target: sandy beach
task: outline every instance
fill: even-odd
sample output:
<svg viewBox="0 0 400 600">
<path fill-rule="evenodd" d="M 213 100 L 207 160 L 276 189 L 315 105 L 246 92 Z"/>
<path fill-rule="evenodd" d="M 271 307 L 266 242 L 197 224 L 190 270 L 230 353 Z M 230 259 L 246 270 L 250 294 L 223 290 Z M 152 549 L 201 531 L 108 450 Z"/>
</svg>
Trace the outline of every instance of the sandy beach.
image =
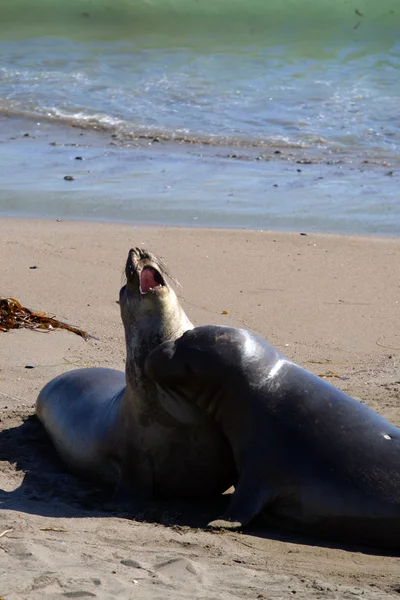
<svg viewBox="0 0 400 600">
<path fill-rule="evenodd" d="M 204 599 L 257 598 L 273 599 L 398 598 L 400 591 L 400 558 L 368 549 L 343 547 L 253 525 L 246 533 L 210 533 L 202 528 L 212 507 L 156 504 L 136 510 L 114 505 L 107 492 L 72 475 L 61 464 L 38 423 L 31 417 L 38 390 L 54 376 L 73 368 L 93 365 L 124 369 L 125 345 L 117 300 L 127 253 L 132 246 L 142 246 L 162 257 L 182 286 L 176 290 L 188 315 L 196 325 L 215 323 L 244 327 L 262 335 L 292 359 L 367 404 L 400 427 L 400 239 L 260 231 L 171 228 L 49 220 L 0 219 L 0 297 L 14 297 L 29 308 L 47 312 L 80 327 L 98 339 L 85 340 L 65 330 L 45 333 L 23 330 L 0 333 L 0 597 L 6 600 L 76 598 Z"/>
</svg>

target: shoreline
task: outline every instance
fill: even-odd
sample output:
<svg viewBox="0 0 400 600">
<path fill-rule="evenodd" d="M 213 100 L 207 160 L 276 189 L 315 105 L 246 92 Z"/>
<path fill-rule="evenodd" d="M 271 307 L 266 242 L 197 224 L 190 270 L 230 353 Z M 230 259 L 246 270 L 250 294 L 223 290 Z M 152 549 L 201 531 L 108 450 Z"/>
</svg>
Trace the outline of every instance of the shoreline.
<svg viewBox="0 0 400 600">
<path fill-rule="evenodd" d="M 0 296 L 13 296 L 26 307 L 51 313 L 99 338 L 86 341 L 69 331 L 57 330 L 46 334 L 22 329 L 0 334 L 0 534 L 0 550 L 4 572 L 0 582 L 0 595 L 7 600 L 27 598 L 57 600 L 68 597 L 129 598 L 138 595 L 142 600 L 181 599 L 283 598 L 295 590 L 298 600 L 316 600 L 327 595 L 337 598 L 362 595 L 365 600 L 389 600 L 396 597 L 400 572 L 400 558 L 360 548 L 342 547 L 285 532 L 265 530 L 256 525 L 242 533 L 211 533 L 193 525 L 198 515 L 212 508 L 156 503 L 142 510 L 112 504 L 103 489 L 69 473 L 57 458 L 43 431 L 31 417 L 39 389 L 54 376 L 73 368 L 96 366 L 124 369 L 125 343 L 117 298 L 124 281 L 124 265 L 130 246 L 142 246 L 161 256 L 182 287 L 173 286 L 194 325 L 217 323 L 250 329 L 268 339 L 290 359 L 321 376 L 400 426 L 400 240 L 396 238 L 241 230 L 159 227 L 41 219 L 0 218 Z"/>
<path fill-rule="evenodd" d="M 380 240 L 398 240 L 400 237 L 400 233 L 374 233 L 330 231 L 317 231 L 305 229 L 286 229 L 282 228 L 260 229 L 241 226 L 202 225 L 190 224 L 179 224 L 173 225 L 154 222 L 129 221 L 104 219 L 87 218 L 79 217 L 59 218 L 52 216 L 33 216 L 0 214 L 0 220 L 11 221 L 15 220 L 33 222 L 56 222 L 89 224 L 105 226 L 122 226 L 152 230 L 156 229 L 204 231 L 223 232 L 229 231 L 236 232 L 262 233 L 273 234 L 282 234 L 308 236 L 308 235 L 332 238 L 352 238 L 369 240 L 373 239 Z"/>
<path fill-rule="evenodd" d="M 277 234 L 281 234 L 307 236 L 309 235 L 332 238 L 337 237 L 344 238 L 394 240 L 399 240 L 400 234 L 383 234 L 355 232 L 317 231 L 302 229 L 295 229 L 253 228 L 241 226 L 200 225 L 194 224 L 183 225 L 179 224 L 170 224 L 147 222 L 114 220 L 77 217 L 61 218 L 63 217 L 43 216 L 5 215 L 0 214 L 0 221 L 40 222 L 51 222 L 71 224 L 82 224 L 117 227 L 132 227 L 138 229 L 151 230 L 162 229 L 184 231 L 182 230 L 195 231 L 232 232 Z"/>
</svg>

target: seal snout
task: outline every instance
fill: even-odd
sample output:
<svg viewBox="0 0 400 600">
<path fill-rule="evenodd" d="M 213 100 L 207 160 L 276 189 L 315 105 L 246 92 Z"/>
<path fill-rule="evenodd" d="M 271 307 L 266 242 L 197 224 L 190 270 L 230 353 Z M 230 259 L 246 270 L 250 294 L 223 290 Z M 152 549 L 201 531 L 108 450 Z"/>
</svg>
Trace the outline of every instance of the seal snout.
<svg viewBox="0 0 400 600">
<path fill-rule="evenodd" d="M 136 247 L 129 251 L 126 267 L 126 276 L 128 282 L 138 285 L 139 291 L 142 295 L 159 291 L 167 286 L 166 282 L 163 276 L 164 267 L 156 257 L 144 249 Z"/>
</svg>

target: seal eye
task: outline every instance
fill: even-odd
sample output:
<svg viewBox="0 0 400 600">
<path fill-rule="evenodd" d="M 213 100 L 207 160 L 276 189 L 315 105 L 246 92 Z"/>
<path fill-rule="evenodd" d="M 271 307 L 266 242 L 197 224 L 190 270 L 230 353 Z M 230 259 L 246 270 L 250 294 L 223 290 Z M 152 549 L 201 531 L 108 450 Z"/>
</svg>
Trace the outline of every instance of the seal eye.
<svg viewBox="0 0 400 600">
<path fill-rule="evenodd" d="M 142 293 L 147 293 L 151 291 L 159 286 L 164 286 L 165 283 L 161 275 L 157 270 L 152 267 L 147 266 L 143 268 L 140 274 L 140 288 Z"/>
</svg>

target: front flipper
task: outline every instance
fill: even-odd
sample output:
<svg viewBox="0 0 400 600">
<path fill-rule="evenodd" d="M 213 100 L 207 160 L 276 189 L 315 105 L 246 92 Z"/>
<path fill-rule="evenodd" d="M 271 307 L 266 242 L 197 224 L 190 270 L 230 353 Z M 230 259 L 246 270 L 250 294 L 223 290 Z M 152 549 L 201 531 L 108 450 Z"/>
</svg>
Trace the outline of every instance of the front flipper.
<svg viewBox="0 0 400 600">
<path fill-rule="evenodd" d="M 241 528 L 246 525 L 262 511 L 266 504 L 272 502 L 276 497 L 275 491 L 269 486 L 268 482 L 260 480 L 258 476 L 250 475 L 241 477 L 232 498 L 231 503 L 221 519 L 211 521 L 207 526 L 213 529 L 225 529 L 236 530 Z"/>
</svg>

